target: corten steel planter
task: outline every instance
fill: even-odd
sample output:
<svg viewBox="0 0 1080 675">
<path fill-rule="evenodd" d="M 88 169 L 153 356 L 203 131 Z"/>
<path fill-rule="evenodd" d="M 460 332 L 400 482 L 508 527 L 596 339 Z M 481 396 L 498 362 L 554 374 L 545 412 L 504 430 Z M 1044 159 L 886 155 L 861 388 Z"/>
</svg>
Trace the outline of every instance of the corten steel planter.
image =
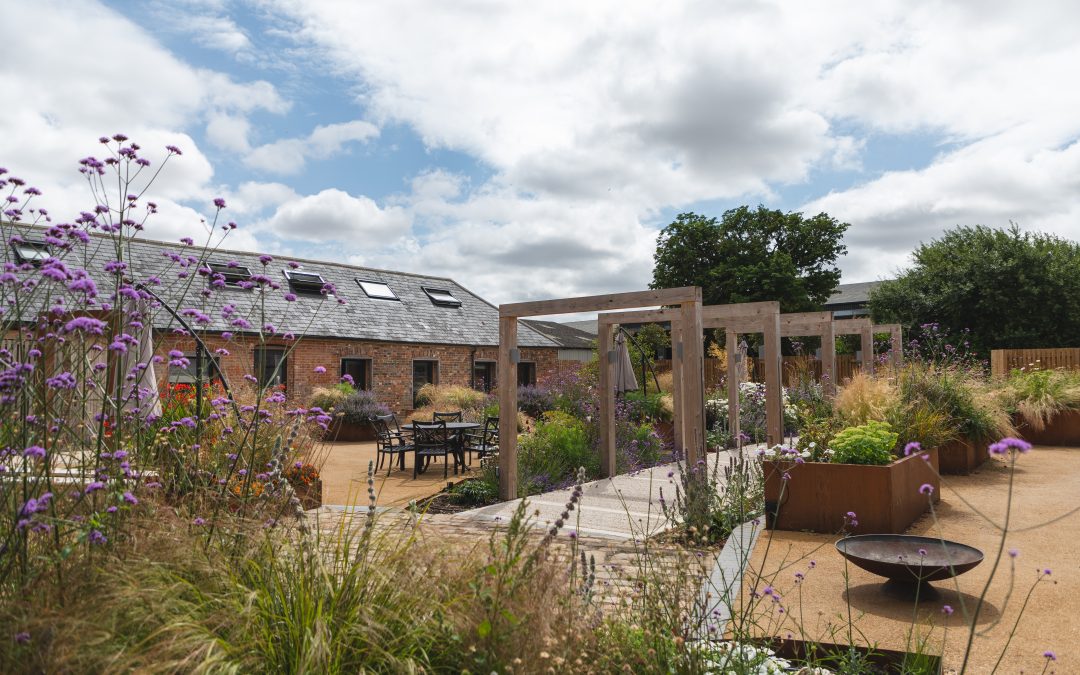
<svg viewBox="0 0 1080 675">
<path fill-rule="evenodd" d="M 310 484 L 299 483 L 293 485 L 293 489 L 300 501 L 302 507 L 306 510 L 318 508 L 322 506 L 322 481 L 320 477 Z"/>
<path fill-rule="evenodd" d="M 858 526 L 848 528 L 848 532 L 858 534 L 885 533 L 902 533 L 929 508 L 928 498 L 918 491 L 923 484 L 933 485 L 933 502 L 940 500 L 940 485 L 937 449 L 931 450 L 898 459 L 888 465 L 879 466 L 809 462 L 798 464 L 788 460 L 780 462 L 769 460 L 763 461 L 767 526 L 772 529 L 837 533 L 845 527 L 846 512 L 855 512 Z M 782 480 L 785 472 L 791 477 L 789 481 Z M 928 461 L 921 458 L 924 453 L 929 455 Z"/>
<path fill-rule="evenodd" d="M 750 642 L 773 650 L 776 656 L 797 663 L 811 662 L 815 665 L 833 670 L 840 673 L 849 662 L 851 651 L 860 655 L 873 670 L 860 672 L 871 672 L 889 675 L 898 675 L 902 673 L 915 672 L 937 675 L 942 672 L 941 657 L 933 655 L 918 655 L 892 650 L 877 648 L 873 649 L 859 645 L 849 645 L 776 638 L 750 640 Z"/>
<path fill-rule="evenodd" d="M 1043 430 L 1036 430 L 1026 423 L 1021 416 L 1017 415 L 1015 419 L 1018 432 L 1023 439 L 1035 445 L 1080 447 L 1080 410 L 1070 410 L 1061 412 L 1052 417 Z"/>
<path fill-rule="evenodd" d="M 358 442 L 375 441 L 377 434 L 374 425 L 369 423 L 357 424 L 347 422 L 340 418 L 337 418 L 329 424 L 324 436 L 325 440 L 329 441 L 352 442 Z"/>
<path fill-rule="evenodd" d="M 986 447 L 982 447 L 963 437 L 939 446 L 938 451 L 941 473 L 965 475 L 970 473 L 984 463 L 989 457 Z"/>
</svg>

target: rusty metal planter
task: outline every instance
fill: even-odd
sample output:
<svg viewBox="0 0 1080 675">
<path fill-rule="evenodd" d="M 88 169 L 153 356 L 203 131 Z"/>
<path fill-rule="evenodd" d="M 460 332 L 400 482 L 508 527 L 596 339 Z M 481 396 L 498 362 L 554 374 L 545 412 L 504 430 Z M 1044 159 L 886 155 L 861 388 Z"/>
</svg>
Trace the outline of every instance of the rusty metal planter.
<svg viewBox="0 0 1080 675">
<path fill-rule="evenodd" d="M 934 486 L 933 498 L 936 503 L 940 497 L 937 449 L 930 449 L 928 461 L 917 453 L 882 466 L 807 462 L 800 465 L 790 461 L 779 462 L 768 460 L 763 462 L 767 526 L 773 529 L 835 533 L 844 528 L 846 512 L 856 512 L 858 525 L 848 531 L 859 534 L 880 533 L 902 533 L 929 508 L 927 497 L 918 491 L 924 483 Z M 782 480 L 786 471 L 791 480 Z"/>
<path fill-rule="evenodd" d="M 322 498 L 323 486 L 321 478 L 320 478 L 309 484 L 300 483 L 292 485 L 294 490 L 301 503 L 302 507 L 306 510 L 322 507 Z"/>
<path fill-rule="evenodd" d="M 989 457 L 986 447 L 980 447 L 968 439 L 963 437 L 944 444 L 938 448 L 941 474 L 954 474 L 965 475 L 970 473 L 984 463 Z"/>
<path fill-rule="evenodd" d="M 359 442 L 372 441 L 376 439 L 376 433 L 375 428 L 371 423 L 357 424 L 347 422 L 340 418 L 335 418 L 328 426 L 327 430 L 324 435 L 324 439 L 328 441 L 351 442 Z"/>
<path fill-rule="evenodd" d="M 1018 415 L 1015 420 L 1018 431 L 1022 438 L 1035 445 L 1080 447 L 1080 410 L 1069 410 L 1060 412 L 1051 418 L 1043 430 L 1035 430 Z"/>
</svg>

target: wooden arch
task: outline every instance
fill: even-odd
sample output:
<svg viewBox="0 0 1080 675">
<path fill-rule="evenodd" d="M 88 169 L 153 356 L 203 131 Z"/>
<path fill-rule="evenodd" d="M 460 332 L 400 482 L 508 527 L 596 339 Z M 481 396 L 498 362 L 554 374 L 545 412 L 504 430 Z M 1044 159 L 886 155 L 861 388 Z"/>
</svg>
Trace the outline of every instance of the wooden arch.
<svg viewBox="0 0 1080 675">
<path fill-rule="evenodd" d="M 500 337 L 497 374 L 500 411 L 499 490 L 501 499 L 514 499 L 517 495 L 517 365 L 520 359 L 517 345 L 518 319 L 527 317 L 597 311 L 601 312 L 645 307 L 678 306 L 670 311 L 693 334 L 700 334 L 702 329 L 701 289 L 697 287 L 677 288 L 506 304 L 500 305 L 499 333 Z M 685 407 L 681 430 L 683 443 L 688 459 L 696 462 L 704 453 L 703 345 L 699 339 L 679 348 L 673 356 L 673 364 L 678 363 L 681 371 L 698 375 L 680 380 L 679 395 L 682 400 L 699 402 Z M 609 323 L 607 332 L 599 334 L 600 358 L 600 419 L 601 473 L 606 476 L 616 475 L 613 380 L 614 352 L 611 346 L 612 331 Z"/>
</svg>

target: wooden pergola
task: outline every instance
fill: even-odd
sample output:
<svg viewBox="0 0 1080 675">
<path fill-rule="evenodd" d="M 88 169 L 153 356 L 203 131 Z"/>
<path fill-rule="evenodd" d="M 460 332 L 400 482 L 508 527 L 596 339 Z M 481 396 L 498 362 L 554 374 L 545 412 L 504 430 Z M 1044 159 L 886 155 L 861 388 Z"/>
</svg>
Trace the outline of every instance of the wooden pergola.
<svg viewBox="0 0 1080 675">
<path fill-rule="evenodd" d="M 833 325 L 834 335 L 860 335 L 862 357 L 861 362 L 861 368 L 868 374 L 872 374 L 874 370 L 874 355 L 873 342 L 874 328 L 870 318 L 854 318 L 850 319 L 834 320 Z"/>
<path fill-rule="evenodd" d="M 517 345 L 518 319 L 527 317 L 595 311 L 599 312 L 661 306 L 678 308 L 666 310 L 692 335 L 701 335 L 702 329 L 701 289 L 697 287 L 676 288 L 507 304 L 500 305 L 499 333 L 500 337 L 497 374 L 500 415 L 499 490 L 501 499 L 514 499 L 517 495 L 517 365 L 521 357 Z M 685 344 L 678 343 L 673 355 L 673 368 L 696 375 L 677 379 L 676 393 L 680 401 L 697 402 L 682 407 L 676 429 L 689 462 L 695 462 L 705 454 L 703 373 L 704 365 L 702 340 L 692 340 Z M 609 323 L 605 327 L 601 324 L 598 337 L 600 349 L 600 447 L 602 476 L 613 476 L 616 472 L 614 399 L 614 351 L 612 347 L 613 326 Z"/>
<path fill-rule="evenodd" d="M 902 343 L 903 333 L 902 328 L 900 324 L 881 324 L 872 326 L 874 334 L 885 333 L 889 333 L 890 337 L 890 348 L 891 364 L 895 367 L 900 367 L 903 363 L 903 347 Z"/>
<path fill-rule="evenodd" d="M 819 337 L 822 343 L 821 350 L 822 374 L 821 379 L 825 396 L 834 396 L 836 389 L 835 375 L 836 371 L 835 333 L 832 312 L 824 311 L 814 312 L 782 314 L 780 318 L 780 333 L 782 337 Z"/>
<path fill-rule="evenodd" d="M 701 308 L 702 324 L 695 330 L 685 323 L 680 312 L 668 309 L 602 314 L 598 316 L 599 344 L 609 346 L 615 326 L 634 323 L 669 322 L 671 326 L 673 357 L 672 361 L 673 379 L 678 384 L 688 377 L 686 360 L 678 357 L 688 349 L 703 349 L 703 328 L 721 328 L 725 330 L 728 355 L 728 396 L 729 428 L 733 434 L 738 434 L 739 399 L 738 364 L 735 355 L 738 336 L 742 334 L 760 333 L 764 335 L 766 402 L 766 431 L 768 444 L 780 443 L 783 437 L 783 415 L 780 343 L 779 302 L 761 302 L 706 306 Z M 685 398 L 685 387 L 676 386 L 673 395 L 675 442 L 677 448 L 683 448 L 688 419 L 683 413 L 684 401 L 693 400 Z M 688 462 L 696 460 L 687 447 Z M 614 399 L 614 392 L 607 392 L 608 396 Z"/>
</svg>

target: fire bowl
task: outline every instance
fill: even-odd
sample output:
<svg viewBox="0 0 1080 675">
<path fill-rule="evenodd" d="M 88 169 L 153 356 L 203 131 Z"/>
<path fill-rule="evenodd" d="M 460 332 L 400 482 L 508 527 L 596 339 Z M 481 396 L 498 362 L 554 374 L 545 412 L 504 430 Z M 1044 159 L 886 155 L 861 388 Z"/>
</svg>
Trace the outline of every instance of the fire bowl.
<svg viewBox="0 0 1080 675">
<path fill-rule="evenodd" d="M 920 585 L 950 578 L 970 570 L 983 561 L 983 552 L 973 547 L 950 541 L 921 536 L 886 534 L 869 534 L 846 537 L 837 541 L 835 545 L 839 553 L 857 566 L 874 574 L 885 577 L 892 582 L 908 585 Z"/>
</svg>

